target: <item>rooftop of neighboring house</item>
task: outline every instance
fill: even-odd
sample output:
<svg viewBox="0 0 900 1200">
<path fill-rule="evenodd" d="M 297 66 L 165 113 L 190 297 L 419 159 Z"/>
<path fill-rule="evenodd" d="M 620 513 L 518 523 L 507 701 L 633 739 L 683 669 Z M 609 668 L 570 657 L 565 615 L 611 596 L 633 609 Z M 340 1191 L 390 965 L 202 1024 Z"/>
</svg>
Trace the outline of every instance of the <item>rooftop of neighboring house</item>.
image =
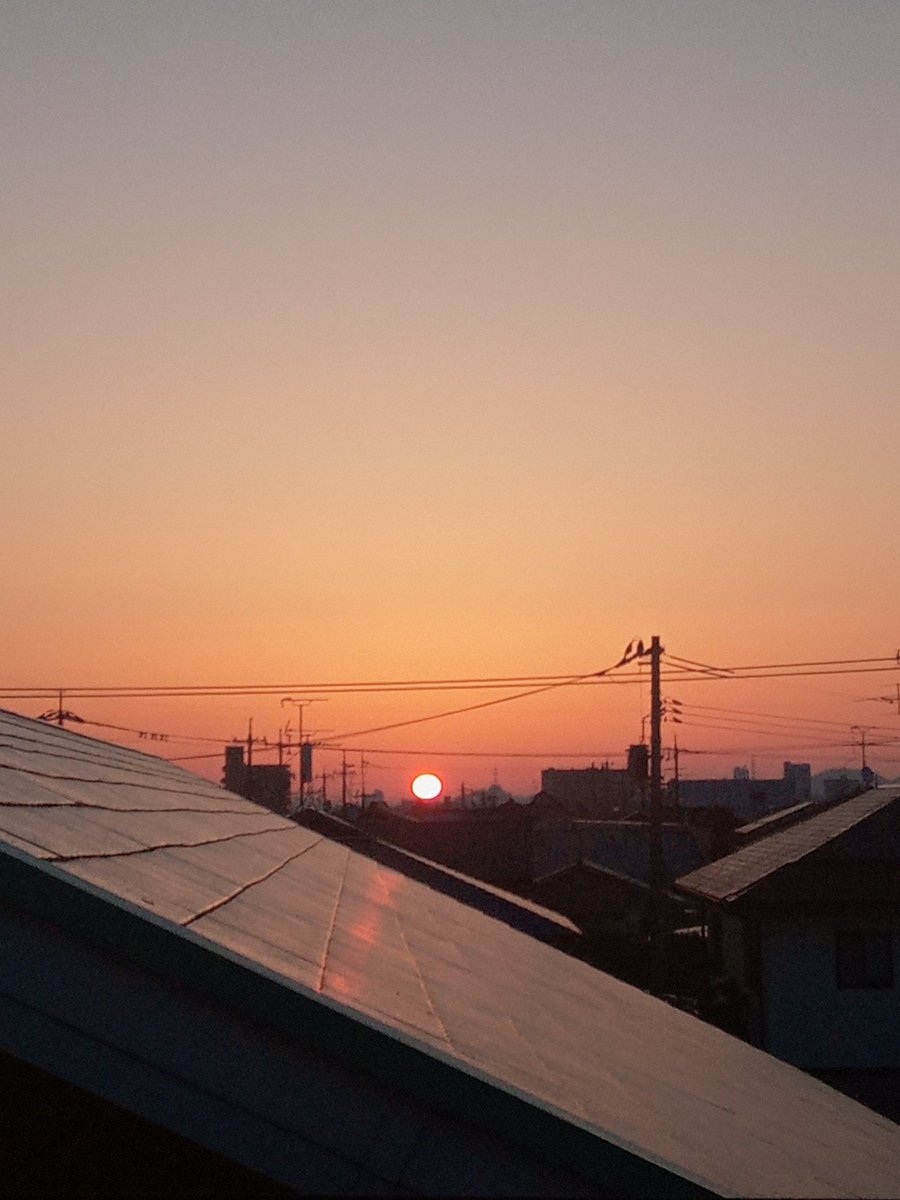
<svg viewBox="0 0 900 1200">
<path fill-rule="evenodd" d="M 753 841 L 730 854 L 677 879 L 677 889 L 715 903 L 730 904 L 750 901 L 787 905 L 815 902 L 828 903 L 886 899 L 900 892 L 900 789 L 897 785 L 872 789 L 846 800 L 804 820 Z M 836 870 L 842 871 L 842 886 L 836 892 L 833 882 Z"/>
<path fill-rule="evenodd" d="M 650 826 L 648 822 L 627 820 L 609 821 L 577 820 L 572 824 L 577 833 L 580 858 L 643 883 L 648 883 L 650 878 Z M 694 831 L 686 824 L 666 822 L 661 827 L 663 859 L 666 877 L 671 880 L 700 866 L 706 859 Z"/>
</svg>

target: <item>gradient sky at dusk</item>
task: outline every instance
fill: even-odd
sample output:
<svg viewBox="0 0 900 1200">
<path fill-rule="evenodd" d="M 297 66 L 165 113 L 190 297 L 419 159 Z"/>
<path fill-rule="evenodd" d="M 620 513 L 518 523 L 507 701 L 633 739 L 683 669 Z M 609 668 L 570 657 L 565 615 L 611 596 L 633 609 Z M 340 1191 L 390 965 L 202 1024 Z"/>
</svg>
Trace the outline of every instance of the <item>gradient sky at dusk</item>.
<svg viewBox="0 0 900 1200">
<path fill-rule="evenodd" d="M 489 3 L 5 0 L 0 17 L 3 163 L 3 686 L 281 682 L 590 672 L 615 662 L 629 638 L 659 633 L 668 650 L 707 663 L 743 664 L 892 655 L 899 645 L 900 543 L 895 502 L 899 427 L 900 4 L 879 2 Z M 378 738 L 373 748 L 618 753 L 639 736 L 646 688 L 574 688 Z M 788 757 L 857 764 L 848 726 L 880 724 L 900 736 L 900 714 L 871 698 L 893 691 L 898 675 L 689 686 L 695 703 L 834 721 L 847 748 L 805 753 L 799 738 L 744 740 L 749 752 L 691 760 L 685 774 L 716 774 L 753 757 L 762 774 Z M 192 734 L 276 733 L 287 712 L 274 701 L 71 702 L 84 717 Z M 333 699 L 307 712 L 310 725 L 340 733 L 476 702 L 481 693 Z M 385 757 L 368 782 L 399 795 L 409 769 L 439 765 L 449 780 L 532 788 L 544 762 Z M 733 736 L 687 726 L 683 746 L 741 749 Z M 891 777 L 900 771 L 900 745 L 871 758 Z M 0 701 L 30 714 L 47 705 Z"/>
</svg>

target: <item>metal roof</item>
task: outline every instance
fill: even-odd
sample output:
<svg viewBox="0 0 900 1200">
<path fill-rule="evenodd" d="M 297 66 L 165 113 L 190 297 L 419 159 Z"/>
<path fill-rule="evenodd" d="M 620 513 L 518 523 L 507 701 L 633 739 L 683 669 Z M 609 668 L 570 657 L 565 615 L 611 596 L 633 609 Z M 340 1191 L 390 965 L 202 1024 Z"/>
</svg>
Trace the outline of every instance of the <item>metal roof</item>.
<svg viewBox="0 0 900 1200">
<path fill-rule="evenodd" d="M 900 798 L 900 787 L 875 788 L 845 801 L 823 812 L 747 845 L 728 855 L 681 877 L 677 882 L 678 889 L 717 902 L 730 902 L 742 896 L 777 873 L 832 845 L 863 822 L 892 805 Z"/>
<path fill-rule="evenodd" d="M 787 1065 L 446 895 L 162 761 L 10 714 L 0 712 L 0 840 L 0 894 L 4 911 L 22 911 L 91 940 L 116 961 L 140 962 L 181 989 L 185 1004 L 195 992 L 226 1003 L 254 1025 L 264 1022 L 360 1074 L 389 1078 L 392 1087 L 455 1116 L 484 1136 L 498 1134 L 557 1165 L 565 1160 L 594 1190 L 633 1194 L 844 1195 L 891 1195 L 900 1176 L 900 1129 Z M 383 1174 L 398 1188 L 410 1185 L 412 1149 Z M 28 1005 L 65 1005 L 65 986 L 28 992 Z M 311 1116 L 283 1102 L 278 1110 L 280 1137 Z M 354 1153 L 386 1156 L 385 1140 L 404 1136 L 384 1127 L 377 1151 L 350 1132 Z M 229 1042 L 213 1040 L 197 1070 L 209 1070 L 209 1056 L 228 1058 Z M 147 1037 L 143 1024 L 127 1021 L 109 1037 Z M 155 1064 L 157 1075 L 188 1070 L 162 1057 Z M 333 1126 L 315 1136 L 338 1137 Z"/>
</svg>

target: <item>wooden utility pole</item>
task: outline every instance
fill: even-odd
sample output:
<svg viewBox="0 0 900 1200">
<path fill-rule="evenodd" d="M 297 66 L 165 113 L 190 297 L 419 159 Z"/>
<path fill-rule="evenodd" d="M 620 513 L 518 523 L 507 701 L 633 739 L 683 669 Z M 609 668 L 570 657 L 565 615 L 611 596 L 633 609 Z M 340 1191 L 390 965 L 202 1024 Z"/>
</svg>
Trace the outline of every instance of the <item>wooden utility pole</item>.
<svg viewBox="0 0 900 1200">
<path fill-rule="evenodd" d="M 662 982 L 663 970 L 660 939 L 665 879 L 662 832 L 662 755 L 661 732 L 663 708 L 661 694 L 661 658 L 663 651 L 659 636 L 653 636 L 650 649 L 651 667 L 650 797 L 649 828 L 650 907 L 649 924 L 651 963 L 651 983 L 658 991 Z"/>
<path fill-rule="evenodd" d="M 252 773 L 253 719 L 251 716 L 248 721 L 246 782 L 245 793 L 247 799 L 252 800 L 253 786 L 252 782 L 253 778 Z"/>
<path fill-rule="evenodd" d="M 867 768 L 866 751 L 866 740 L 867 728 L 855 725 L 851 727 L 851 733 L 857 732 L 860 736 L 861 762 L 861 768 L 864 772 Z"/>
</svg>

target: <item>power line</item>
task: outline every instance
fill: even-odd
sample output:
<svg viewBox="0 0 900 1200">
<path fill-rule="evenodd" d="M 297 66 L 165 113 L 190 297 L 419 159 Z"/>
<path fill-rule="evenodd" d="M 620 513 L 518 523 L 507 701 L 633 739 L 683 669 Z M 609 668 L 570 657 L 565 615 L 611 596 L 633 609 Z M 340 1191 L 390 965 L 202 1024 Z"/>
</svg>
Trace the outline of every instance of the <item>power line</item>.
<svg viewBox="0 0 900 1200">
<path fill-rule="evenodd" d="M 473 705 L 376 727 L 340 734 L 336 740 L 340 740 L 400 728 L 479 710 L 501 704 L 520 700 L 525 698 L 579 682 L 586 679 L 606 675 L 643 653 L 643 646 L 640 642 L 640 651 L 631 655 L 631 643 L 618 662 L 607 668 L 579 675 L 540 687 L 530 689 L 526 691 Z"/>
<path fill-rule="evenodd" d="M 134 734 L 140 738 L 155 741 L 192 742 L 215 743 L 237 740 L 232 737 L 228 738 L 174 734 L 147 731 L 96 720 L 91 720 L 87 718 L 80 718 L 81 723 L 89 726 L 109 729 Z"/>
<path fill-rule="evenodd" d="M 21 687 L 0 691 L 0 699 L 56 699 L 61 691 L 69 698 L 113 699 L 238 697 L 275 694 L 288 689 L 357 694 L 367 691 L 450 690 L 470 688 L 516 688 L 529 683 L 542 687 L 621 683 L 646 681 L 644 675 L 636 671 L 624 672 L 614 679 L 602 679 L 607 670 L 574 676 L 544 675 L 457 677 L 354 681 L 229 684 L 155 685 L 100 685 Z M 668 653 L 666 658 L 676 664 L 675 671 L 663 672 L 666 678 L 695 678 L 698 673 L 707 678 L 770 678 L 779 675 L 870 673 L 895 670 L 900 666 L 899 652 L 892 656 L 772 663 L 716 667 Z M 776 672 L 772 676 L 761 672 Z"/>
<path fill-rule="evenodd" d="M 831 719 L 796 716 L 789 716 L 785 714 L 777 714 L 748 710 L 732 709 L 706 705 L 686 703 L 682 705 L 682 710 L 716 713 L 726 715 L 747 716 L 768 719 L 789 721 L 799 723 L 807 723 L 832 725 L 843 728 L 847 723 Z"/>
<path fill-rule="evenodd" d="M 625 757 L 625 751 L 556 752 L 469 751 L 447 750 L 422 750 L 363 747 L 352 747 L 352 753 L 415 756 L 424 758 L 455 757 L 486 758 L 529 758 L 550 760 L 555 759 L 596 759 L 605 760 Z M 342 752 L 344 747 L 328 744 L 320 745 L 320 751 Z"/>
</svg>

